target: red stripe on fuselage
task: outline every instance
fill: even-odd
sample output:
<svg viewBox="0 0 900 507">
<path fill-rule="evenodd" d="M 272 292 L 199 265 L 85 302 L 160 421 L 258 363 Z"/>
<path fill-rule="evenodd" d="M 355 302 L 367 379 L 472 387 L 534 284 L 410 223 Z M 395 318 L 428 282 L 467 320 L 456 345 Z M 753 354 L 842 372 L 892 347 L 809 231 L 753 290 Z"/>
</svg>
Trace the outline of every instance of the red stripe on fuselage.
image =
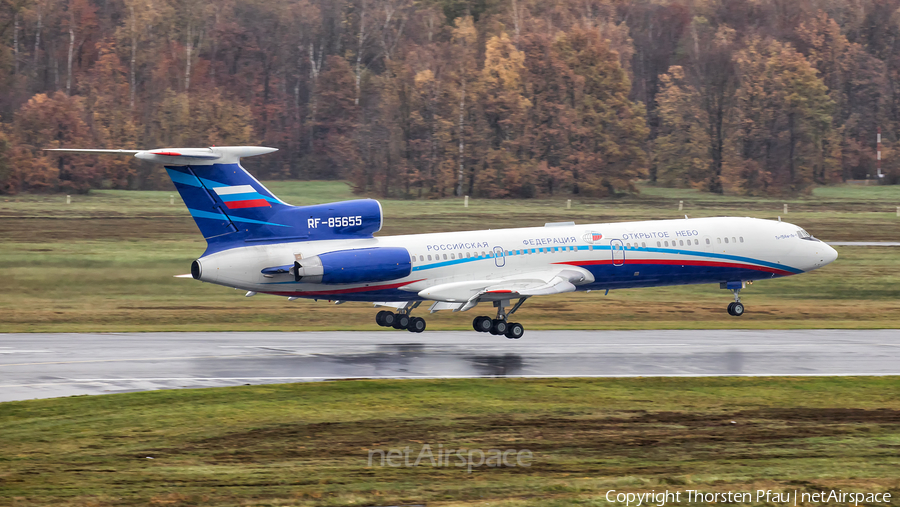
<svg viewBox="0 0 900 507">
<path fill-rule="evenodd" d="M 637 259 L 625 259 L 616 261 L 624 264 L 643 265 L 672 265 L 732 268 L 749 269 L 767 272 L 785 276 L 796 274 L 791 272 L 769 267 L 746 264 L 710 261 L 682 260 Z M 580 266 L 613 264 L 613 260 L 608 260 L 578 261 L 554 263 Z"/>
<path fill-rule="evenodd" d="M 269 202 L 264 199 L 253 199 L 255 200 L 250 200 L 225 202 L 227 208 L 232 209 L 248 208 L 263 207 L 270 207 Z"/>
<path fill-rule="evenodd" d="M 393 289 L 424 280 L 424 279 L 423 279 L 384 285 L 360 287 L 327 291 L 301 291 L 264 292 L 268 294 L 287 296 L 325 296 L 373 291 Z"/>
</svg>

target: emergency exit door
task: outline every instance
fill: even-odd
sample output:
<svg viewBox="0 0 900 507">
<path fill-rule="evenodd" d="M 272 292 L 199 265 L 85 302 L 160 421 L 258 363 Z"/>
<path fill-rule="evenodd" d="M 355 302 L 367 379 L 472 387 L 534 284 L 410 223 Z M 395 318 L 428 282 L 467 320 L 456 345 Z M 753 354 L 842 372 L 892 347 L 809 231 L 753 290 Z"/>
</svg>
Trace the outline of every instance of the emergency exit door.
<svg viewBox="0 0 900 507">
<path fill-rule="evenodd" d="M 621 240 L 615 239 L 610 241 L 613 266 L 621 266 L 624 264 L 625 254 L 624 244 Z"/>
</svg>

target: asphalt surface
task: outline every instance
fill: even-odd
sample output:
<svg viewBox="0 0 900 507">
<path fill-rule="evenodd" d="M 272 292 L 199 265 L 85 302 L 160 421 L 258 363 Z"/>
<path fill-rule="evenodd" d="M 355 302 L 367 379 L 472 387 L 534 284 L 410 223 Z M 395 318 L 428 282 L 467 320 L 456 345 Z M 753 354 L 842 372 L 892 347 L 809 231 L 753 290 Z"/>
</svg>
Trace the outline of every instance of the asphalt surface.
<svg viewBox="0 0 900 507">
<path fill-rule="evenodd" d="M 900 330 L 804 330 L 790 331 L 693 330 L 687 331 L 528 331 L 520 341 L 476 332 L 427 332 L 417 335 L 404 331 L 278 333 L 144 333 L 122 334 L 0 334 L 0 401 L 175 388 L 187 388 L 310 381 L 347 378 L 434 378 L 520 376 L 699 376 L 728 375 L 900 375 Z"/>
</svg>

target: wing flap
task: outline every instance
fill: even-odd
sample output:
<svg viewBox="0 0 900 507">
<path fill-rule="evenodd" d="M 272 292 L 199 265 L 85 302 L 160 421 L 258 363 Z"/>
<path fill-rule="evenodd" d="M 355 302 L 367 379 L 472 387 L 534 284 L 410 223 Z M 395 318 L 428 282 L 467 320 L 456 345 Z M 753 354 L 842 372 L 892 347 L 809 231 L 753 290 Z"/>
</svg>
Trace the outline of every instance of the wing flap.
<svg viewBox="0 0 900 507">
<path fill-rule="evenodd" d="M 567 279 L 558 276 L 545 283 L 523 283 L 499 284 L 485 289 L 484 295 L 513 297 L 522 296 L 529 296 L 557 294 L 576 291 L 576 286 Z"/>
<path fill-rule="evenodd" d="M 590 272 L 579 267 L 566 266 L 566 267 L 545 271 L 516 274 L 501 280 L 479 280 L 441 284 L 424 289 L 417 293 L 421 298 L 457 304 L 464 303 L 457 311 L 465 311 L 476 305 L 480 301 L 493 301 L 521 297 L 558 294 L 575 291 L 578 285 L 592 283 L 594 279 Z"/>
</svg>

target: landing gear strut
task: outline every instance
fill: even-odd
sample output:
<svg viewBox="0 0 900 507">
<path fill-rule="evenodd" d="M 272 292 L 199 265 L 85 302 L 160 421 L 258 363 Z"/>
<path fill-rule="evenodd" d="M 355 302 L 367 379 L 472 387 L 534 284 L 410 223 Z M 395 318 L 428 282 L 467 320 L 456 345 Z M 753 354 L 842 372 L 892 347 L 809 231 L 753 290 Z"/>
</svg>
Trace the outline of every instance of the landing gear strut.
<svg viewBox="0 0 900 507">
<path fill-rule="evenodd" d="M 388 311 L 379 311 L 376 315 L 376 322 L 379 326 L 386 327 L 392 327 L 395 329 L 405 329 L 414 333 L 422 333 L 426 328 L 426 323 L 425 319 L 418 317 L 414 317 L 410 315 L 411 311 L 420 305 L 421 301 L 409 304 L 395 313 Z"/>
<path fill-rule="evenodd" d="M 522 305 L 527 298 L 522 297 L 508 313 L 505 311 L 505 307 L 509 305 L 509 300 L 494 301 L 494 306 L 498 308 L 496 318 L 492 319 L 487 316 L 482 316 L 476 317 L 473 321 L 473 328 L 479 332 L 488 332 L 494 335 L 504 335 L 510 339 L 519 339 L 524 333 L 524 327 L 519 323 L 509 323 L 507 318 L 511 315 Z"/>
<path fill-rule="evenodd" d="M 729 304 L 727 310 L 729 315 L 734 316 L 739 316 L 743 315 L 744 311 L 744 306 L 740 300 L 739 294 L 741 289 L 739 288 L 732 289 L 734 295 L 735 301 Z"/>
</svg>

